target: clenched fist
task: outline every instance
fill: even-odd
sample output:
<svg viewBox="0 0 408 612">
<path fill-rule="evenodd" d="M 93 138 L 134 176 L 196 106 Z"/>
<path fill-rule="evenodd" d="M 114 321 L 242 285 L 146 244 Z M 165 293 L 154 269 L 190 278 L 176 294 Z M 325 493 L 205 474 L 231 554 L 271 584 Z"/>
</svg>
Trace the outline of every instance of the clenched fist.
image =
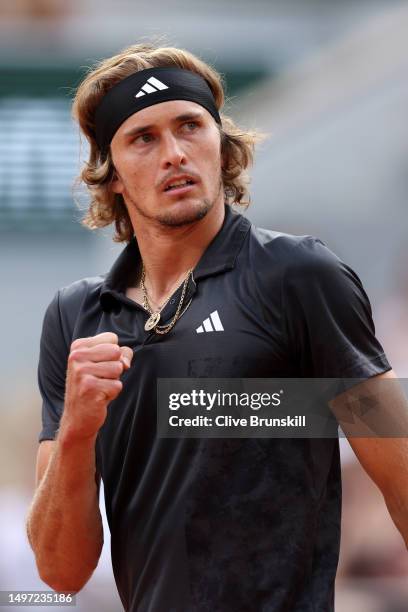
<svg viewBox="0 0 408 612">
<path fill-rule="evenodd" d="M 71 345 L 67 369 L 64 412 L 61 427 L 69 431 L 70 436 L 79 439 L 95 436 L 106 419 L 108 403 L 119 395 L 122 389 L 121 374 L 130 367 L 133 354 L 132 349 L 126 346 L 119 347 L 118 336 L 110 332 L 105 332 L 92 337 L 76 339 Z"/>
</svg>

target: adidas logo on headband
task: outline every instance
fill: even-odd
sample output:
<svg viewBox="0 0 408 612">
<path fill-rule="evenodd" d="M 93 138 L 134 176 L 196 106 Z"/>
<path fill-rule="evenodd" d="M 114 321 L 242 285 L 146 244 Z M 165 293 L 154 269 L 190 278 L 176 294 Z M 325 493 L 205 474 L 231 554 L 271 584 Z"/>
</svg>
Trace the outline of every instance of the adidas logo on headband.
<svg viewBox="0 0 408 612">
<path fill-rule="evenodd" d="M 169 87 L 156 78 L 152 76 L 146 82 L 135 96 L 136 98 L 161 90 L 167 89 Z"/>
</svg>

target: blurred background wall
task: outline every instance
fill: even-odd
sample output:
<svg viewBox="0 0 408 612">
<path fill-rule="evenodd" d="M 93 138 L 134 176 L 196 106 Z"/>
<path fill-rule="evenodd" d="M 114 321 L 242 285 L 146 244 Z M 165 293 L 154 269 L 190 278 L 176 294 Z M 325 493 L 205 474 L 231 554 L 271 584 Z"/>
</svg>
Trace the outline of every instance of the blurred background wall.
<svg viewBox="0 0 408 612">
<path fill-rule="evenodd" d="M 0 7 L 0 267 L 2 337 L 0 379 L 0 509 L 0 589 L 46 588 L 38 578 L 24 532 L 24 516 L 33 491 L 34 466 L 40 422 L 40 397 L 35 383 L 39 341 L 44 310 L 57 289 L 79 278 L 105 272 L 122 247 L 112 243 L 110 229 L 92 233 L 79 226 L 81 214 L 73 196 L 73 182 L 87 151 L 70 116 L 71 95 L 89 65 L 132 43 L 164 35 L 166 42 L 194 51 L 224 74 L 228 97 L 227 112 L 246 127 L 256 127 L 270 136 L 257 152 L 252 178 L 252 204 L 245 214 L 259 225 L 291 233 L 317 235 L 358 273 L 371 300 L 377 334 L 398 376 L 408 378 L 408 273 L 407 269 L 408 241 L 408 135 L 407 120 L 408 96 L 408 1 L 385 0 L 251 0 L 209 0 L 202 2 L 175 0 L 170 4 L 161 0 L 2 0 Z M 406 550 L 387 513 L 380 493 L 361 469 L 343 440 L 344 523 L 342 551 L 336 594 L 338 611 L 396 612 L 408 609 Z M 97 571 L 78 598 L 80 610 L 121 610 L 111 572 L 107 527 L 105 551 Z"/>
</svg>

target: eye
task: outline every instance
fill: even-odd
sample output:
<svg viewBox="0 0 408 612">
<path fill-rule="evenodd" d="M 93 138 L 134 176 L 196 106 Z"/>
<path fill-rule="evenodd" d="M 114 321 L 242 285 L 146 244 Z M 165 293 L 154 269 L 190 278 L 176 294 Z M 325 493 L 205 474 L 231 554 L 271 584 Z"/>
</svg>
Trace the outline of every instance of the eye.
<svg viewBox="0 0 408 612">
<path fill-rule="evenodd" d="M 150 143 L 153 138 L 152 134 L 147 132 L 142 134 L 135 139 L 135 142 L 142 143 Z"/>
<path fill-rule="evenodd" d="M 190 121 L 188 122 L 187 122 L 182 126 L 187 128 L 187 131 L 193 131 L 198 127 L 198 123 L 195 121 Z"/>
</svg>

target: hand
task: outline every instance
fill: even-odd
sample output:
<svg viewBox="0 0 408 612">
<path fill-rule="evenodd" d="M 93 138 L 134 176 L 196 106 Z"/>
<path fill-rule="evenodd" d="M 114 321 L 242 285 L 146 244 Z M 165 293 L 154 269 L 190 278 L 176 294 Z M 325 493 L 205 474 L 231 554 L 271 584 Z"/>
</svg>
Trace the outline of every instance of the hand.
<svg viewBox="0 0 408 612">
<path fill-rule="evenodd" d="M 96 435 L 106 418 L 108 404 L 120 394 L 123 385 L 119 378 L 125 370 L 129 369 L 133 355 L 132 349 L 126 346 L 120 347 L 118 343 L 118 336 L 110 332 L 104 332 L 92 337 L 77 339 L 71 344 L 67 370 L 64 411 L 60 431 L 69 432 L 70 437 L 77 439 L 85 439 Z"/>
</svg>

